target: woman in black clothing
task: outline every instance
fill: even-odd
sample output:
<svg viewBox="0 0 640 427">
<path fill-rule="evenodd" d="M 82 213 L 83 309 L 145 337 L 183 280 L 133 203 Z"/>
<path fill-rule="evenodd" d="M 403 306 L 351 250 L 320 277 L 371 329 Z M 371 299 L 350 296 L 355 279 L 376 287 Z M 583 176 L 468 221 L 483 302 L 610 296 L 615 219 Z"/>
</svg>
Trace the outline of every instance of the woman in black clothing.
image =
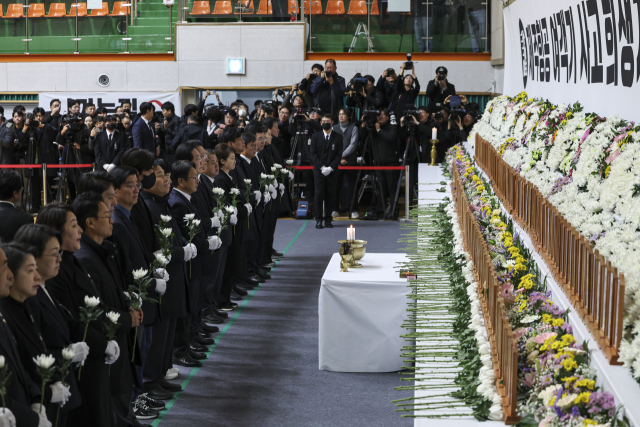
<svg viewBox="0 0 640 427">
<path fill-rule="evenodd" d="M 44 207 L 38 215 L 37 224 L 49 225 L 62 234 L 62 258 L 58 275 L 46 281 L 45 287 L 52 298 L 70 312 L 71 319 L 68 323 L 72 341 L 83 341 L 84 324 L 80 322 L 80 308 L 85 306 L 84 297 L 100 297 L 93 281 L 72 253 L 79 249 L 82 230 L 79 226 L 71 206 L 58 203 L 52 203 Z M 89 345 L 89 354 L 84 364 L 78 384 L 83 404 L 68 414 L 67 426 L 110 427 L 114 425 L 110 383 L 106 361 L 112 361 L 119 350 L 106 337 L 102 329 L 104 314 L 90 323 L 84 341 Z"/>
<path fill-rule="evenodd" d="M 412 69 L 412 75 L 404 76 L 405 66 L 405 62 L 401 66 L 401 73 L 395 82 L 395 90 L 390 103 L 389 109 L 395 116 L 397 121 L 403 116 L 403 112 L 408 108 L 415 108 L 414 105 L 420 91 L 420 85 L 415 74 L 415 63 Z"/>
<path fill-rule="evenodd" d="M 59 232 L 50 227 L 38 224 L 29 224 L 19 228 L 14 242 L 33 247 L 35 251 L 35 258 L 40 279 L 36 295 L 26 300 L 25 304 L 32 314 L 35 327 L 39 330 L 48 353 L 54 356 L 58 362 L 62 359 L 62 350 L 66 348 L 73 350 L 75 355 L 72 362 L 80 365 L 84 363 L 89 351 L 87 344 L 83 342 L 72 343 L 68 324 L 69 316 L 68 312 L 53 299 L 44 286 L 44 282 L 58 275 L 60 266 L 62 237 Z M 64 381 L 68 385 L 71 396 L 68 403 L 63 406 L 60 411 L 59 425 L 65 426 L 68 412 L 80 405 L 81 399 L 74 370 L 70 370 Z M 57 405 L 47 406 L 47 412 L 50 418 L 57 413 Z"/>
<path fill-rule="evenodd" d="M 42 381 L 37 369 L 34 359 L 41 355 L 52 355 L 45 345 L 39 326 L 35 323 L 33 314 L 25 302 L 29 298 L 35 296 L 40 284 L 40 279 L 35 258 L 36 249 L 15 243 L 12 243 L 4 246 L 9 268 L 12 272 L 14 277 L 9 296 L 0 301 L 6 321 L 15 337 L 22 364 L 33 381 L 40 386 Z M 58 405 L 63 407 L 69 400 L 71 394 L 69 385 L 64 384 L 57 370 L 44 388 L 44 403 L 47 413 L 47 417 L 52 423 L 55 419 Z M 62 425 L 66 425 L 65 421 L 67 408 L 62 415 Z M 78 406 L 80 401 L 76 398 L 73 406 Z"/>
</svg>

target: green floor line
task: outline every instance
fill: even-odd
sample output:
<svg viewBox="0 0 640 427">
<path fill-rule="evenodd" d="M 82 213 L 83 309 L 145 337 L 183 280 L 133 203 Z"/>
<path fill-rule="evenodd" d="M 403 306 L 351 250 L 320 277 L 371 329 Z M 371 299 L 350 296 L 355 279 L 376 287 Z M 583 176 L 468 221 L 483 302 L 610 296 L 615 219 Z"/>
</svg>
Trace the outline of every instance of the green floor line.
<svg viewBox="0 0 640 427">
<path fill-rule="evenodd" d="M 261 286 L 258 286 L 251 291 L 246 299 L 240 305 L 223 329 L 218 334 L 210 348 L 206 354 L 208 358 L 224 335 L 239 316 L 242 311 L 253 297 L 259 288 Z M 174 396 L 166 405 L 166 408 L 160 413 L 158 418 L 153 421 L 150 425 L 154 427 L 158 426 L 161 421 L 175 403 L 182 392 L 178 392 Z M 309 220 L 306 220 L 297 233 L 284 249 L 281 253 L 286 254 L 289 249 L 301 234 L 309 222 Z M 189 383 L 201 368 L 197 367 L 192 369 L 185 380 L 181 384 L 184 391 Z M 277 265 L 279 260 L 274 263 Z"/>
</svg>

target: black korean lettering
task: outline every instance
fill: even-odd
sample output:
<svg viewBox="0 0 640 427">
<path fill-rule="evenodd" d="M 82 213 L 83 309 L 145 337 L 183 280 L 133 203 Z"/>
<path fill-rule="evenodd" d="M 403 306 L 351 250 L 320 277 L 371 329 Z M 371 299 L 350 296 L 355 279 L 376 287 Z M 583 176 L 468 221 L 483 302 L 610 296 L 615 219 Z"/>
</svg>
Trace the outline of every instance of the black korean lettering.
<svg viewBox="0 0 640 427">
<path fill-rule="evenodd" d="M 591 76 L 590 83 L 603 83 L 602 51 L 601 39 L 600 20 L 598 11 L 597 0 L 587 0 L 586 4 L 588 17 L 595 16 L 596 29 L 593 33 L 594 55 L 594 63 L 591 69 Z"/>
<path fill-rule="evenodd" d="M 574 83 L 578 82 L 577 81 L 577 54 L 576 50 L 575 29 L 576 31 L 572 6 L 565 14 L 565 25 L 569 27 L 570 42 L 569 53 L 569 57 L 570 61 L 568 69 L 567 81 L 568 83 L 570 79 L 572 73 L 574 78 Z"/>
<path fill-rule="evenodd" d="M 616 27 L 615 4 L 609 3 L 615 0 L 602 0 L 603 14 L 605 17 L 604 28 L 605 26 L 605 34 L 606 52 L 609 57 L 613 56 L 613 64 L 607 66 L 606 84 L 614 83 L 616 86 L 618 83 L 618 40 L 616 32 L 617 27 Z"/>
<path fill-rule="evenodd" d="M 628 87 L 632 87 L 634 80 L 634 59 L 633 48 L 630 46 L 623 46 L 621 53 L 621 79 L 623 86 Z"/>
<path fill-rule="evenodd" d="M 631 4 L 630 0 L 618 0 L 618 36 L 620 41 L 624 35 L 627 44 L 633 43 L 633 24 L 631 8 Z"/>
<path fill-rule="evenodd" d="M 542 57 L 541 64 L 542 68 L 541 73 L 541 81 L 550 82 L 551 78 L 550 61 L 549 29 L 547 23 L 547 19 L 542 17 L 541 22 L 541 31 L 542 53 Z"/>
<path fill-rule="evenodd" d="M 559 31 L 559 27 L 561 27 L 561 18 L 563 15 L 562 10 L 561 12 L 554 14 L 550 17 L 550 24 L 551 32 L 550 30 L 551 41 L 552 57 L 553 81 L 560 81 L 560 43 L 561 31 Z"/>
<path fill-rule="evenodd" d="M 578 14 L 580 26 L 581 49 L 580 58 L 580 78 L 581 80 L 584 72 L 588 84 L 591 81 L 590 78 L 590 43 L 588 25 L 586 17 L 585 6 L 583 0 L 581 8 L 578 4 Z"/>
</svg>

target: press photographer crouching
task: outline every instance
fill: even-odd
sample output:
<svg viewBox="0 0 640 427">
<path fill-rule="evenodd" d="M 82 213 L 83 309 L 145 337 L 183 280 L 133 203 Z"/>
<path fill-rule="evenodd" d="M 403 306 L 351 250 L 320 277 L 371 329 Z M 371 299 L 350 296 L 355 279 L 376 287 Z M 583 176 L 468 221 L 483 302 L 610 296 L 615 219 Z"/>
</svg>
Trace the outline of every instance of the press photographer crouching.
<svg viewBox="0 0 640 427">
<path fill-rule="evenodd" d="M 452 109 L 448 122 L 447 137 L 449 146 L 451 146 L 466 141 L 473 127 L 476 122 L 477 114 L 473 109 L 467 106 L 466 109 Z"/>
<path fill-rule="evenodd" d="M 364 137 L 372 137 L 373 146 L 368 148 L 373 152 L 373 166 L 398 166 L 398 137 L 397 126 L 390 121 L 390 115 L 388 110 L 372 111 L 365 111 L 364 118 L 361 128 Z M 376 173 L 380 180 L 380 185 L 382 194 L 378 201 L 376 212 L 379 218 L 391 219 L 395 219 L 395 212 L 391 212 L 386 200 L 395 197 L 398 182 L 399 174 L 397 170 L 389 170 Z M 372 123 L 371 116 L 375 116 L 375 123 Z M 384 206 L 387 206 L 386 211 Z"/>
</svg>

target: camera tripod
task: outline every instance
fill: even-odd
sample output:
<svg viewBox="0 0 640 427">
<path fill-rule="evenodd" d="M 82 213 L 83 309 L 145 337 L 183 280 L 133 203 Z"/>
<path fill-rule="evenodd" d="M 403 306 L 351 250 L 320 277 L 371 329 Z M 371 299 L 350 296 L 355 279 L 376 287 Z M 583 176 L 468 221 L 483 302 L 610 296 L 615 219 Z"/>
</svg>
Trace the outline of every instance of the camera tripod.
<svg viewBox="0 0 640 427">
<path fill-rule="evenodd" d="M 29 209 L 33 209 L 32 186 L 31 188 L 33 176 L 37 174 L 31 169 L 24 169 L 23 177 L 24 175 L 25 185 L 21 202 L 22 206 Z M 38 148 L 35 144 L 35 136 L 33 130 L 29 128 L 29 141 L 25 158 L 25 164 L 38 164 L 38 162 L 42 160 Z"/>
<path fill-rule="evenodd" d="M 374 200 L 379 199 L 382 206 L 383 212 L 386 212 L 384 193 L 382 186 L 382 181 L 380 178 L 380 170 L 374 170 Z M 373 137 L 371 133 L 371 125 L 367 124 L 368 134 L 363 145 L 362 154 L 366 153 L 368 147 L 370 146 L 373 157 L 373 166 L 379 166 L 379 160 L 377 148 L 373 141 Z M 352 199 L 350 202 L 349 211 L 349 219 L 351 219 L 352 209 L 355 204 L 356 197 L 358 197 L 357 184 L 360 181 L 362 170 L 358 170 L 356 180 L 356 188 L 353 194 Z"/>
<path fill-rule="evenodd" d="M 402 166 L 405 169 L 401 170 L 396 191 L 396 193 L 391 206 L 392 207 L 391 212 L 394 213 L 398 202 L 400 193 L 400 184 L 405 176 L 407 163 L 411 161 L 410 157 L 412 153 L 411 152 L 412 149 L 415 149 L 415 154 L 419 157 L 420 153 L 418 144 L 415 137 L 416 127 L 415 125 L 410 125 L 409 130 L 409 139 L 407 142 L 403 156 Z M 405 200 L 405 205 L 410 203 L 412 189 L 411 189 L 405 193 L 410 195 L 409 200 Z M 406 182 L 411 186 L 411 178 Z"/>
</svg>

